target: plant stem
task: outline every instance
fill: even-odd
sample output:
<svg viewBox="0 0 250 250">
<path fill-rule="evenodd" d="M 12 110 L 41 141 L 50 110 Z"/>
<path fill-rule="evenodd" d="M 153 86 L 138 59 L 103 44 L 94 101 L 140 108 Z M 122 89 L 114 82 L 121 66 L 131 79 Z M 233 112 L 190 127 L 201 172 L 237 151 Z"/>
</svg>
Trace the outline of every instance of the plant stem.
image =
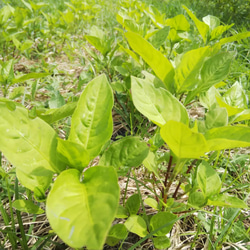
<svg viewBox="0 0 250 250">
<path fill-rule="evenodd" d="M 170 154 L 170 157 L 167 170 L 164 182 L 164 187 L 162 187 L 162 198 L 165 198 L 166 194 L 165 195 L 167 184 L 167 182 L 169 177 L 172 164 L 172 160 L 173 158 Z"/>
</svg>

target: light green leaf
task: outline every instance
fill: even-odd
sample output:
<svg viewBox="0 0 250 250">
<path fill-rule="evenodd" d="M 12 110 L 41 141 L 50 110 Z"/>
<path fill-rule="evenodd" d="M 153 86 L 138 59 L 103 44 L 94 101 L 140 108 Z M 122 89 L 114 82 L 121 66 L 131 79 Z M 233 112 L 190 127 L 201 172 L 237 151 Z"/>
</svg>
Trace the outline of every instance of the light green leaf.
<svg viewBox="0 0 250 250">
<path fill-rule="evenodd" d="M 120 218 L 125 219 L 123 218 L 128 218 L 129 214 L 128 210 L 124 207 L 120 205 L 119 205 L 117 210 L 116 217 L 116 218 Z"/>
<path fill-rule="evenodd" d="M 193 191 L 195 192 L 191 192 L 189 195 L 188 201 L 188 205 L 189 205 L 197 209 L 198 209 L 206 205 L 207 201 L 207 198 L 206 200 L 204 196 L 201 192 Z"/>
<path fill-rule="evenodd" d="M 32 201 L 28 200 L 23 200 L 19 199 L 21 200 L 15 200 L 12 204 L 13 207 L 18 210 L 22 212 L 25 212 L 31 214 L 43 214 L 44 212 L 44 210 L 39 207 L 40 206 L 34 204 Z"/>
<path fill-rule="evenodd" d="M 229 117 L 237 114 L 242 112 L 245 109 L 234 107 L 229 105 L 224 101 L 222 97 L 217 96 L 215 97 L 217 101 L 217 102 L 221 108 L 222 107 L 223 107 L 227 109 L 227 112 Z"/>
<path fill-rule="evenodd" d="M 149 152 L 146 158 L 144 159 L 143 164 L 149 171 L 154 173 L 156 177 L 160 180 L 162 178 L 160 178 L 158 169 L 157 160 L 155 155 L 156 154 L 150 151 Z"/>
<path fill-rule="evenodd" d="M 56 180 L 48 196 L 47 200 L 46 213 L 49 221 L 52 228 L 65 243 L 74 248 L 80 248 L 85 246 L 89 249 L 101 249 L 104 243 L 115 216 L 119 201 L 119 188 L 115 171 L 112 167 L 101 167 L 97 166 L 89 169 L 84 173 L 83 181 L 80 181 L 80 173 L 74 169 L 70 169 L 62 172 Z"/>
<path fill-rule="evenodd" d="M 181 15 L 178 15 L 172 18 L 166 20 L 166 25 L 170 26 L 170 27 L 175 29 L 177 31 L 188 31 L 190 27 L 190 24 L 189 23 L 183 14 L 179 14 Z"/>
<path fill-rule="evenodd" d="M 248 107 L 247 102 L 247 98 L 245 93 L 244 92 L 242 85 L 237 81 L 238 82 L 235 82 L 233 86 L 229 89 L 226 92 L 223 96 L 224 99 L 227 104 L 234 107 L 241 108 L 243 109 Z"/>
<path fill-rule="evenodd" d="M 151 198 L 148 198 L 144 200 L 144 203 L 149 206 L 155 209 L 155 210 L 159 210 L 159 205 L 157 201 L 155 199 Z"/>
<path fill-rule="evenodd" d="M 209 53 L 209 47 L 207 46 L 208 47 L 204 47 L 188 51 L 182 56 L 180 64 L 177 67 L 175 73 L 175 81 L 177 88 L 178 93 L 179 93 L 192 90 L 197 87 L 200 70 L 207 55 L 208 57 Z"/>
<path fill-rule="evenodd" d="M 216 17 L 211 15 L 208 15 L 202 18 L 203 22 L 209 26 L 210 30 L 213 30 L 220 25 L 220 19 Z"/>
<path fill-rule="evenodd" d="M 169 33 L 170 28 L 169 27 L 165 27 L 161 29 L 156 32 L 152 37 L 152 45 L 157 49 L 159 49 L 161 45 L 165 42 Z"/>
<path fill-rule="evenodd" d="M 159 126 L 164 125 L 167 121 L 172 120 L 183 122 L 184 124 L 188 124 L 189 120 L 187 112 L 184 106 L 168 91 L 162 88 L 156 88 L 152 83 L 142 79 L 132 77 L 131 86 L 132 93 L 132 97 L 134 104 L 138 111 L 145 115 L 148 119 L 152 121 Z"/>
<path fill-rule="evenodd" d="M 153 239 L 154 247 L 158 249 L 166 249 L 171 246 L 171 244 L 170 239 L 166 236 L 157 236 L 159 237 L 154 237 Z"/>
<path fill-rule="evenodd" d="M 244 201 L 239 199 L 239 198 L 227 195 L 228 194 L 219 194 L 219 195 L 211 197 L 208 200 L 208 205 L 220 206 L 225 207 L 239 208 L 244 209 L 249 209 L 249 208 Z"/>
<path fill-rule="evenodd" d="M 186 6 L 182 5 L 182 6 L 187 12 L 190 17 L 194 22 L 199 32 L 203 39 L 204 43 L 206 43 L 207 39 L 208 32 L 209 30 L 209 26 L 205 23 L 197 19 L 197 18 Z"/>
<path fill-rule="evenodd" d="M 20 87 L 16 87 L 11 91 L 13 92 L 9 93 L 9 99 L 13 100 L 23 95 L 24 95 L 25 89 L 25 87 L 23 86 L 18 86 Z"/>
<path fill-rule="evenodd" d="M 134 51 L 140 55 L 153 70 L 158 77 L 165 83 L 166 88 L 170 91 L 173 91 L 172 86 L 174 74 L 174 69 L 172 65 L 168 59 L 159 51 L 155 49 L 152 45 L 139 35 L 135 33 L 131 32 L 126 32 L 125 35 L 130 45 Z"/>
<path fill-rule="evenodd" d="M 206 138 L 209 149 L 209 151 L 217 150 L 230 149 L 238 147 L 249 147 L 250 145 L 250 129 L 249 127 L 237 126 L 227 126 L 225 127 L 214 128 L 210 130 L 208 130 L 205 134 L 205 138 Z"/>
<path fill-rule="evenodd" d="M 105 75 L 104 74 L 97 77 L 90 82 L 85 89 L 81 95 L 76 108 L 72 116 L 71 129 L 69 137 L 70 141 L 82 144 L 89 153 L 91 159 L 97 156 L 100 152 L 103 145 L 111 138 L 113 130 L 112 114 L 113 100 L 113 95 L 112 90 L 109 84 Z"/>
<path fill-rule="evenodd" d="M 42 111 L 44 110 L 36 110 L 37 116 L 48 123 L 51 124 L 57 121 L 72 115 L 77 105 L 77 102 L 72 102 L 74 103 L 68 103 L 64 105 L 59 108 L 55 109 L 49 109 L 44 112 Z"/>
<path fill-rule="evenodd" d="M 106 242 L 109 246 L 114 246 L 119 243 L 119 241 L 127 238 L 128 234 L 127 230 L 124 224 L 116 224 L 112 226 L 109 232 L 107 237 Z"/>
<path fill-rule="evenodd" d="M 51 73 L 37 73 L 33 72 L 33 73 L 26 74 L 22 76 L 18 77 L 14 79 L 13 78 L 12 84 L 24 82 L 30 79 L 36 79 L 48 76 L 49 75 L 51 75 Z"/>
<path fill-rule="evenodd" d="M 234 24 L 230 24 L 232 25 L 224 25 L 226 26 L 222 25 L 224 26 L 221 25 L 212 30 L 211 34 L 210 35 L 210 41 L 211 41 L 218 38 L 226 31 L 231 28 Z"/>
<path fill-rule="evenodd" d="M 203 161 L 198 167 L 197 174 L 197 181 L 199 186 L 205 197 L 209 197 L 211 196 L 219 193 L 221 188 L 221 180 L 218 174 L 217 173 L 207 162 Z"/>
<path fill-rule="evenodd" d="M 239 33 L 235 35 L 221 39 L 219 42 L 220 45 L 227 44 L 225 43 L 230 43 L 236 41 L 238 41 L 244 39 L 248 37 L 250 37 L 250 31 L 246 31 L 248 32 Z"/>
<path fill-rule="evenodd" d="M 140 208 L 140 198 L 139 194 L 134 194 L 128 198 L 126 203 L 125 206 L 125 207 L 128 211 L 130 215 L 136 215 L 138 212 Z"/>
<path fill-rule="evenodd" d="M 93 36 L 85 35 L 86 40 L 92 45 L 99 51 L 101 52 L 104 57 L 111 49 L 111 46 L 110 48 L 109 43 L 105 42 L 105 39 L 104 41 L 102 40 L 98 37 Z"/>
<path fill-rule="evenodd" d="M 58 162 L 56 150 L 57 144 L 57 136 L 54 130 L 45 122 L 39 118 L 30 119 L 28 115 L 28 111 L 24 108 L 17 106 L 15 110 L 10 110 L 4 102 L 0 102 L 0 109 L 1 113 L 0 120 L 0 128 L 2 132 L 0 136 L 0 149 L 8 160 L 17 168 L 21 169 L 26 175 L 46 176 L 47 174 L 51 175 L 52 172 L 59 172 L 64 169 L 64 165 Z"/>
<path fill-rule="evenodd" d="M 226 108 L 222 108 L 218 107 L 218 108 L 211 109 L 210 111 L 206 113 L 205 120 L 205 124 L 207 129 L 211 129 L 217 127 L 227 126 L 228 124 L 228 116 Z"/>
<path fill-rule="evenodd" d="M 112 166 L 118 169 L 118 168 L 123 167 L 136 167 L 140 165 L 147 156 L 149 151 L 149 147 L 147 146 L 146 142 L 141 141 L 139 137 L 126 137 L 124 138 L 119 140 L 113 143 L 104 153 L 99 162 L 100 165 L 107 166 Z"/>
<path fill-rule="evenodd" d="M 57 150 L 59 154 L 58 156 L 62 162 L 64 162 L 69 166 L 77 169 L 80 171 L 82 171 L 84 167 L 88 166 L 90 159 L 89 160 L 89 155 L 86 149 L 84 149 L 82 145 L 67 140 L 67 141 L 58 138 L 58 141 Z"/>
<path fill-rule="evenodd" d="M 201 81 L 198 87 L 199 91 L 206 91 L 211 87 L 216 84 L 220 82 L 226 77 L 229 72 L 232 60 L 234 56 L 233 54 L 226 52 L 222 53 L 219 53 L 205 61 L 205 62 L 201 70 Z"/>
<path fill-rule="evenodd" d="M 178 158 L 199 158 L 205 154 L 208 150 L 208 147 L 204 136 L 200 133 L 196 133 L 194 132 L 186 125 L 176 121 L 169 121 L 162 127 L 160 132 L 163 139 Z"/>
<path fill-rule="evenodd" d="M 176 219 L 177 217 L 177 216 L 169 212 L 158 212 L 157 214 L 153 215 L 153 216 L 150 221 L 150 231 L 153 231 L 161 227 L 165 224 L 166 224 L 171 221 Z M 172 222 L 171 224 L 163 228 L 155 233 L 154 232 L 154 236 L 163 236 L 169 233 L 171 230 L 175 222 Z"/>
<path fill-rule="evenodd" d="M 206 108 L 210 110 L 210 109 L 214 108 L 218 105 L 216 97 L 221 98 L 221 96 L 218 90 L 213 86 L 209 89 L 209 90 L 200 94 L 199 99 L 200 103 Z"/>
<path fill-rule="evenodd" d="M 147 226 L 145 220 L 141 217 L 137 215 L 133 215 L 129 217 L 124 224 L 126 226 L 127 230 L 140 236 L 140 237 L 144 237 L 148 234 L 147 230 Z"/>
<path fill-rule="evenodd" d="M 41 196 L 45 197 L 45 192 L 49 186 L 51 184 L 52 180 L 53 173 L 47 173 L 46 175 L 42 176 L 27 174 L 19 169 L 21 168 L 16 168 L 16 174 L 19 181 L 22 185 L 34 192 L 36 189 L 40 190 Z"/>
<path fill-rule="evenodd" d="M 239 122 L 242 121 L 250 120 L 250 109 L 247 109 L 235 115 L 230 122 L 233 123 Z"/>
</svg>

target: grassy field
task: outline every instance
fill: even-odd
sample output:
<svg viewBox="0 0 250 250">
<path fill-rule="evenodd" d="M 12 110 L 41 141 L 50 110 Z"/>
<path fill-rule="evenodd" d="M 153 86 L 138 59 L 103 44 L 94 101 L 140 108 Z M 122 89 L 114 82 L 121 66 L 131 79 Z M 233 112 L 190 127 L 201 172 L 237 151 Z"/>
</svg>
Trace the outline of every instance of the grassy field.
<svg viewBox="0 0 250 250">
<path fill-rule="evenodd" d="M 250 63 L 250 0 L 231 1 L 129 0 L 73 0 L 69 1 L 1 0 L 0 5 L 0 149 L 1 156 L 0 181 L 0 249 L 173 249 L 250 249 L 250 173 L 249 161 L 250 147 Z"/>
</svg>

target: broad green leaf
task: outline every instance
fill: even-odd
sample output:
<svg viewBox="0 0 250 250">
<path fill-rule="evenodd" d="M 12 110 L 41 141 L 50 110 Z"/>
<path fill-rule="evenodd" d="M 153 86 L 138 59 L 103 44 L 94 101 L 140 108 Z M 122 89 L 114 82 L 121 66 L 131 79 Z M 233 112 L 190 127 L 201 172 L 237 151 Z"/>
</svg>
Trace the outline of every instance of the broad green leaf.
<svg viewBox="0 0 250 250">
<path fill-rule="evenodd" d="M 200 102 L 205 108 L 210 110 L 210 109 L 214 108 L 218 105 L 216 97 L 221 98 L 221 96 L 218 90 L 213 86 L 209 89 L 209 90 L 200 94 L 199 99 Z"/>
<path fill-rule="evenodd" d="M 63 171 L 56 180 L 47 198 L 46 213 L 49 221 L 52 228 L 65 243 L 74 248 L 80 248 L 85 246 L 89 249 L 101 249 L 104 243 L 115 216 L 119 201 L 119 188 L 115 171 L 112 167 L 92 167 L 85 172 L 84 175 L 83 181 L 80 181 L 80 172 L 75 169 L 71 169 Z"/>
<path fill-rule="evenodd" d="M 236 41 L 237 41 L 250 37 L 250 31 L 246 31 L 248 32 L 239 33 L 235 35 L 228 37 L 224 38 L 219 41 L 220 45 L 227 44 L 225 43 L 230 43 Z"/>
<path fill-rule="evenodd" d="M 193 207 L 198 209 L 206 205 L 207 201 L 207 199 L 205 199 L 204 195 L 200 192 L 194 191 L 196 192 L 191 192 L 189 195 L 188 201 L 188 205 L 192 206 Z"/>
<path fill-rule="evenodd" d="M 176 219 L 177 217 L 177 216 L 169 212 L 158 212 L 157 214 L 153 215 L 150 221 L 150 231 L 153 231 L 161 227 L 165 224 L 166 224 L 171 221 Z M 163 236 L 169 233 L 171 230 L 175 222 L 174 222 L 169 225 L 161 229 L 155 233 L 154 232 L 154 236 Z"/>
<path fill-rule="evenodd" d="M 147 156 L 149 151 L 149 147 L 147 146 L 146 142 L 141 141 L 139 137 L 126 137 L 124 138 L 119 140 L 113 143 L 104 153 L 101 158 L 99 162 L 100 165 L 105 166 L 112 166 L 118 169 L 118 168 L 123 167 L 136 167 L 140 165 Z"/>
<path fill-rule="evenodd" d="M 209 26 L 210 30 L 213 30 L 220 25 L 220 19 L 216 17 L 211 15 L 208 15 L 202 18 L 203 22 Z"/>
<path fill-rule="evenodd" d="M 77 102 L 72 102 L 74 103 L 68 103 L 64 105 L 59 108 L 55 109 L 49 109 L 44 112 L 42 111 L 44 110 L 36 110 L 37 116 L 48 123 L 51 124 L 57 121 L 72 115 L 77 105 Z"/>
<path fill-rule="evenodd" d="M 161 45 L 165 42 L 169 33 L 170 28 L 169 27 L 165 27 L 161 29 L 155 33 L 152 37 L 152 45 L 157 49 L 159 49 Z"/>
<path fill-rule="evenodd" d="M 169 91 L 172 91 L 172 85 L 174 74 L 174 69 L 170 61 L 159 51 L 155 49 L 152 45 L 139 35 L 135 33 L 131 32 L 126 32 L 125 35 L 130 45 L 134 51 L 140 55 L 153 70 L 158 77 L 163 81 L 166 87 Z"/>
<path fill-rule="evenodd" d="M 212 30 L 210 36 L 210 41 L 211 41 L 218 38 L 226 31 L 231 28 L 234 24 L 230 24 L 232 25 L 223 25 L 223 26 L 221 25 Z"/>
<path fill-rule="evenodd" d="M 168 91 L 162 88 L 156 88 L 152 83 L 142 79 L 132 77 L 131 87 L 132 95 L 133 102 L 138 111 L 144 115 L 150 120 L 159 126 L 163 126 L 167 121 L 172 120 L 179 121 L 185 124 L 188 124 L 189 120 L 187 112 L 184 106 Z"/>
<path fill-rule="evenodd" d="M 58 90 L 54 92 L 52 96 L 48 102 L 49 106 L 49 108 L 54 109 L 62 107 L 64 104 L 65 106 L 65 101 L 63 97 Z"/>
<path fill-rule="evenodd" d="M 171 246 L 171 244 L 170 239 L 166 236 L 157 236 L 159 237 L 154 237 L 153 239 L 154 247 L 158 249 L 166 249 Z"/>
<path fill-rule="evenodd" d="M 192 90 L 197 87 L 200 70 L 206 57 L 209 53 L 209 47 L 207 46 L 208 47 L 204 47 L 188 51 L 182 56 L 180 64 L 177 67 L 175 73 L 175 81 L 177 88 L 178 93 L 179 93 Z"/>
<path fill-rule="evenodd" d="M 13 78 L 12 84 L 25 82 L 26 81 L 30 79 L 36 79 L 48 76 L 49 75 L 51 75 L 51 73 L 38 73 L 32 72 L 34 73 L 25 74 L 27 75 L 20 76 L 14 79 Z"/>
<path fill-rule="evenodd" d="M 140 237 L 144 237 L 148 234 L 147 230 L 147 226 L 145 220 L 141 217 L 137 215 L 133 215 L 129 217 L 124 224 L 126 226 L 127 230 L 140 236 Z"/>
<path fill-rule="evenodd" d="M 177 31 L 188 31 L 190 27 L 190 24 L 189 23 L 183 14 L 179 14 L 181 15 L 178 15 L 172 18 L 166 20 L 166 25 L 170 26 L 170 27 L 175 29 Z"/>
<path fill-rule="evenodd" d="M 197 174 L 197 180 L 199 187 L 203 193 L 205 197 L 209 197 L 211 196 L 219 193 L 221 188 L 221 180 L 218 174 L 217 173 L 207 162 L 203 161 L 198 167 Z"/>
<path fill-rule="evenodd" d="M 32 214 L 43 214 L 44 212 L 44 210 L 39 207 L 40 206 L 34 204 L 32 201 L 28 200 L 15 200 L 12 204 L 13 207 L 18 210 L 22 212 L 24 212 Z"/>
<path fill-rule="evenodd" d="M 76 108 L 72 116 L 71 129 L 69 137 L 70 141 L 82 144 L 89 153 L 91 159 L 97 156 L 100 152 L 103 145 L 111 138 L 113 130 L 112 115 L 113 99 L 113 95 L 112 90 L 109 84 L 105 75 L 100 75 L 91 81 L 87 86 L 81 95 Z"/>
<path fill-rule="evenodd" d="M 216 196 L 214 196 L 208 199 L 208 205 L 220 206 L 225 207 L 239 208 L 244 209 L 249 209 L 249 208 L 245 202 L 236 197 L 230 196 L 226 194 L 220 194 Z"/>
<path fill-rule="evenodd" d="M 223 96 L 224 99 L 227 104 L 234 107 L 241 108 L 243 109 L 248 107 L 247 102 L 247 98 L 245 93 L 244 92 L 242 85 L 237 81 L 238 82 L 235 82 L 233 86 L 229 89 L 226 92 Z"/>
<path fill-rule="evenodd" d="M 13 82 L 14 74 L 14 60 L 12 59 L 10 60 L 5 62 L 1 62 L 0 65 L 0 80 L 1 84 L 8 85 L 6 84 L 11 84 Z"/>
<path fill-rule="evenodd" d="M 182 5 L 182 6 L 187 12 L 190 17 L 194 22 L 199 32 L 203 39 L 204 43 L 206 43 L 207 39 L 208 32 L 209 30 L 209 26 L 205 23 L 197 19 L 197 18 L 186 6 Z"/>
<path fill-rule="evenodd" d="M 160 132 L 163 139 L 178 158 L 199 158 L 205 154 L 208 150 L 208 147 L 204 136 L 200 133 L 196 133 L 194 132 L 186 125 L 176 121 L 169 121 L 162 127 Z"/>
<path fill-rule="evenodd" d="M 41 196 L 45 197 L 45 192 L 48 188 L 52 181 L 52 179 L 53 173 L 48 173 L 45 175 L 37 175 L 27 174 L 19 169 L 21 168 L 16 168 L 16 174 L 19 181 L 22 185 L 34 192 L 36 189 L 40 190 Z"/>
<path fill-rule="evenodd" d="M 227 126 L 228 124 L 228 116 L 226 108 L 222 108 L 218 107 L 213 109 L 206 113 L 205 118 L 205 124 L 207 129 L 210 129 L 218 127 Z"/>
<path fill-rule="evenodd" d="M 134 194 L 128 198 L 126 203 L 125 206 L 125 207 L 128 211 L 130 215 L 136 215 L 138 213 L 140 206 L 140 198 L 139 194 Z"/>
<path fill-rule="evenodd" d="M 234 56 L 233 54 L 226 52 L 222 52 L 224 53 L 219 53 L 205 61 L 203 66 L 201 70 L 201 80 L 199 85 L 198 88 L 200 91 L 206 91 L 211 87 L 216 84 L 220 82 L 226 77 L 229 72 L 232 60 Z"/>
<path fill-rule="evenodd" d="M 140 59 L 138 55 L 131 50 L 124 47 L 120 44 L 119 43 L 120 50 L 121 50 L 131 56 L 136 62 L 140 64 Z"/>
<path fill-rule="evenodd" d="M 209 151 L 217 150 L 230 149 L 238 147 L 249 147 L 250 145 L 250 129 L 249 127 L 237 126 L 227 126 L 225 127 L 214 128 L 210 130 L 208 130 L 205 134 L 205 138 L 206 138 L 209 149 Z"/>
<path fill-rule="evenodd" d="M 2 132 L 0 136 L 0 149 L 8 160 L 17 168 L 19 169 L 27 175 L 45 176 L 54 172 L 59 172 L 64 169 L 64 165 L 58 162 L 56 150 L 57 144 L 57 136 L 54 130 L 45 122 L 39 118 L 30 119 L 28 115 L 28 111 L 24 108 L 17 106 L 15 110 L 10 110 L 4 102 L 0 102 L 0 109 L 1 113 L 0 120 L 0 128 Z"/>
<path fill-rule="evenodd" d="M 58 139 L 58 144 L 57 146 L 58 156 L 62 162 L 64 162 L 69 166 L 77 169 L 80 171 L 82 171 L 84 167 L 88 166 L 90 159 L 89 160 L 89 155 L 85 148 L 80 144 L 78 144 L 74 142 L 63 140 L 59 138 Z"/>
<path fill-rule="evenodd" d="M 124 224 L 116 224 L 112 226 L 109 232 L 107 237 L 106 242 L 109 246 L 114 246 L 119 243 L 120 240 L 123 240 L 127 238 L 128 234 L 127 230 Z"/>
</svg>

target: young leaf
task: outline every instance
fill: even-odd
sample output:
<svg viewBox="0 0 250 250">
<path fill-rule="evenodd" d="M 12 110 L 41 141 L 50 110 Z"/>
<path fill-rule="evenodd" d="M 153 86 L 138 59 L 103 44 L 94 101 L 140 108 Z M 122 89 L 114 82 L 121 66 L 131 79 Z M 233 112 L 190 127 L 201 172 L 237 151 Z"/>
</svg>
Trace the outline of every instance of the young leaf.
<svg viewBox="0 0 250 250">
<path fill-rule="evenodd" d="M 70 141 L 82 144 L 89 153 L 91 159 L 97 156 L 100 152 L 102 147 L 111 137 L 113 129 L 112 116 L 113 99 L 113 95 L 112 90 L 109 84 L 105 75 L 100 75 L 90 82 L 82 93 L 72 117 L 71 128 L 69 139 Z"/>
<path fill-rule="evenodd" d="M 220 45 L 227 44 L 225 43 L 230 43 L 236 41 L 238 41 L 244 39 L 248 37 L 250 37 L 250 31 L 246 31 L 248 32 L 239 33 L 235 35 L 221 39 L 219 42 Z"/>
<path fill-rule="evenodd" d="M 133 195 L 128 198 L 126 203 L 125 206 L 129 212 L 130 215 L 136 215 L 138 213 L 140 206 L 140 199 L 139 194 L 135 194 Z"/>
<path fill-rule="evenodd" d="M 140 112 L 144 115 L 150 120 L 159 126 L 163 126 L 167 121 L 172 120 L 178 121 L 188 125 L 189 120 L 187 112 L 184 106 L 168 91 L 164 89 L 160 88 L 156 88 L 152 83 L 142 79 L 132 77 L 131 88 L 133 101 L 135 106 L 138 110 Z"/>
<path fill-rule="evenodd" d="M 208 47 L 204 47 L 192 50 L 189 51 L 184 54 L 180 63 L 177 67 L 176 70 L 175 77 L 175 81 L 177 88 L 178 93 L 181 93 L 187 91 L 193 90 L 197 86 L 200 70 L 206 57 L 209 53 L 209 47 L 207 46 Z"/>
<path fill-rule="evenodd" d="M 202 18 L 203 22 L 209 26 L 210 30 L 213 30 L 220 25 L 220 19 L 216 17 L 211 15 L 208 15 Z"/>
<path fill-rule="evenodd" d="M 219 195 L 211 197 L 208 200 L 208 205 L 220 206 L 225 207 L 239 208 L 244 209 L 249 209 L 249 208 L 245 202 L 236 197 L 231 196 L 224 194 L 219 194 Z"/>
<path fill-rule="evenodd" d="M 106 242 L 109 246 L 114 246 L 119 243 L 120 240 L 123 240 L 127 238 L 128 234 L 127 230 L 124 224 L 116 224 L 112 226 L 109 232 L 107 237 Z"/>
<path fill-rule="evenodd" d="M 193 193 L 192 191 L 189 195 L 188 201 L 188 205 L 192 206 L 193 207 L 198 209 L 206 205 L 207 201 L 204 196 L 203 193 L 195 191 Z"/>
<path fill-rule="evenodd" d="M 48 76 L 49 75 L 51 75 L 51 73 L 37 73 L 33 72 L 33 73 L 26 74 L 22 76 L 16 78 L 12 80 L 12 84 L 24 82 L 30 79 L 36 79 Z"/>
<path fill-rule="evenodd" d="M 0 128 L 2 132 L 0 136 L 0 149 L 6 157 L 15 167 L 20 169 L 27 175 L 45 176 L 54 172 L 59 172 L 64 169 L 64 165 L 58 162 L 56 150 L 57 144 L 57 136 L 54 130 L 45 122 L 39 118 L 30 119 L 28 115 L 28 110 L 17 105 L 15 110 L 10 110 L 4 102 L 0 102 L 0 109 L 1 113 L 0 120 Z"/>
<path fill-rule="evenodd" d="M 171 246 L 171 244 L 170 239 L 166 236 L 157 236 L 159 237 L 154 237 L 153 239 L 154 247 L 158 249 L 166 249 Z"/>
<path fill-rule="evenodd" d="M 147 226 L 145 220 L 141 217 L 137 215 L 131 215 L 126 221 L 124 224 L 126 226 L 127 230 L 140 236 L 140 237 L 144 237 L 148 234 L 147 230 Z"/>
<path fill-rule="evenodd" d="M 15 200 L 12 204 L 13 207 L 18 210 L 22 212 L 24 212 L 32 214 L 43 214 L 44 212 L 44 210 L 39 207 L 40 206 L 34 204 L 32 201 L 28 200 Z"/>
<path fill-rule="evenodd" d="M 74 248 L 80 248 L 85 246 L 89 249 L 102 249 L 104 242 L 116 213 L 119 202 L 119 188 L 115 171 L 112 167 L 93 167 L 84 172 L 84 178 L 82 182 L 80 182 L 80 172 L 75 169 L 66 170 L 59 175 L 54 184 L 48 196 L 47 200 L 46 213 L 52 228 L 65 243 Z"/>
<path fill-rule="evenodd" d="M 152 45 L 139 35 L 135 33 L 131 32 L 126 32 L 125 35 L 130 45 L 134 51 L 140 55 L 153 70 L 160 79 L 164 82 L 167 89 L 171 92 L 173 91 L 173 86 L 172 86 L 174 74 L 174 69 L 172 65 L 168 59 L 159 51 L 155 49 Z"/>
<path fill-rule="evenodd" d="M 249 127 L 237 126 L 227 126 L 225 127 L 214 128 L 210 130 L 208 130 L 205 134 L 205 138 L 206 138 L 209 149 L 209 151 L 217 150 L 230 149 L 237 147 L 249 147 L 250 145 L 250 129 Z"/>
<path fill-rule="evenodd" d="M 208 147 L 204 136 L 200 133 L 196 133 L 191 130 L 188 126 L 182 123 L 175 121 L 169 121 L 162 127 L 160 132 L 163 139 L 178 158 L 199 158 L 205 154 L 208 150 Z"/>
<path fill-rule="evenodd" d="M 205 108 L 210 110 L 210 109 L 214 108 L 218 105 L 216 97 L 221 98 L 221 96 L 218 90 L 213 86 L 207 91 L 200 94 L 199 99 L 200 102 Z"/>
<path fill-rule="evenodd" d="M 217 173 L 207 162 L 203 161 L 198 167 L 197 174 L 197 181 L 199 186 L 205 197 L 209 197 L 219 193 L 221 188 L 221 180 L 218 174 Z"/>
<path fill-rule="evenodd" d="M 178 15 L 172 18 L 166 20 L 166 24 L 172 28 L 173 28 L 177 31 L 188 31 L 190 27 L 190 24 L 189 23 L 183 14 L 179 14 L 181 15 Z"/>
<path fill-rule="evenodd" d="M 70 166 L 70 167 L 78 169 L 80 171 L 82 171 L 84 167 L 88 166 L 90 159 L 89 160 L 89 155 L 86 149 L 80 144 L 75 143 L 67 140 L 67 141 L 58 138 L 58 144 L 57 146 L 58 156 L 62 162 L 64 162 Z"/>
<path fill-rule="evenodd" d="M 208 32 L 209 30 L 209 26 L 205 23 L 197 19 L 197 18 L 186 6 L 182 5 L 182 6 L 187 12 L 190 17 L 194 22 L 199 32 L 203 39 L 204 43 L 206 43 L 207 39 Z"/>
<path fill-rule="evenodd" d="M 210 41 L 211 41 L 218 38 L 226 31 L 231 28 L 234 24 L 230 24 L 232 25 L 224 25 L 226 26 L 222 25 L 224 26 L 221 25 L 212 30 L 210 36 Z"/>
<path fill-rule="evenodd" d="M 118 169 L 120 167 L 136 167 L 140 165 L 147 156 L 149 151 L 149 149 L 146 143 L 141 141 L 140 138 L 136 137 L 126 137 L 113 143 L 104 153 L 99 162 L 99 165 L 106 166 L 112 166 Z"/>
<path fill-rule="evenodd" d="M 166 224 L 171 221 L 176 219 L 177 217 L 177 216 L 169 212 L 159 212 L 153 216 L 150 221 L 150 231 L 153 231 L 161 227 L 165 224 Z M 173 226 L 175 222 L 174 222 L 169 225 L 163 228 L 155 233 L 153 234 L 156 236 L 163 236 L 169 233 Z"/>
</svg>

